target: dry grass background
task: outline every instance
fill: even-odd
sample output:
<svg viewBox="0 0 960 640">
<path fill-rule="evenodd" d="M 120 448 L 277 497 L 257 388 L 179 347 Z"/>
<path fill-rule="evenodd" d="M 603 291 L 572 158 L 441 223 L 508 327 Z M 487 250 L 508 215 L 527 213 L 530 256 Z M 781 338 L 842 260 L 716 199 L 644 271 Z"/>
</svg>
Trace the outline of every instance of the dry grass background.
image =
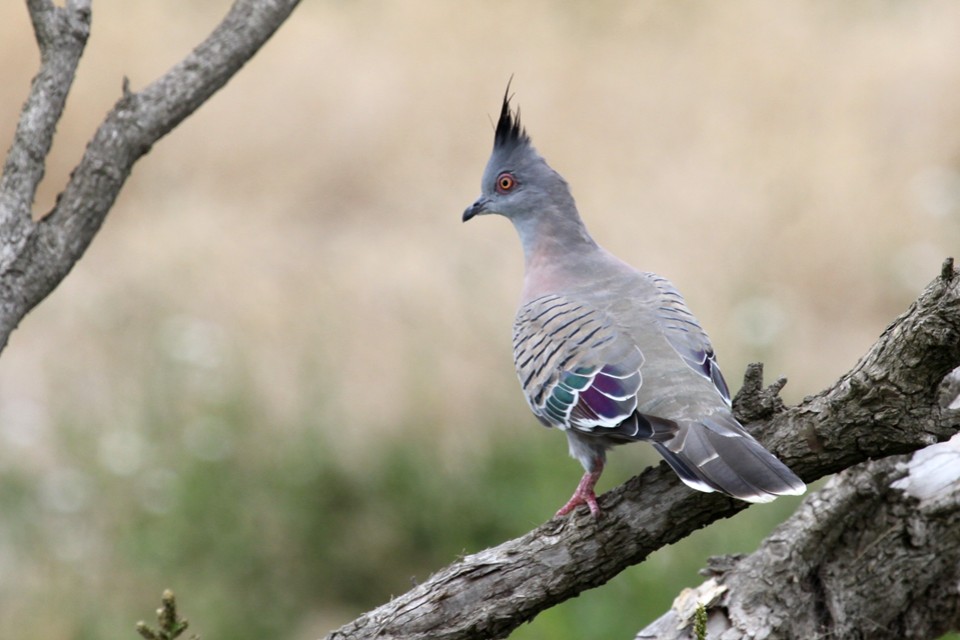
<svg viewBox="0 0 960 640">
<path fill-rule="evenodd" d="M 175 367 L 183 405 L 196 408 L 198 425 L 183 427 L 183 443 L 199 456 L 225 455 L 225 429 L 202 422 L 204 403 L 238 385 L 255 400 L 264 447 L 307 422 L 329 425 L 338 454 L 362 467 L 381 438 L 412 428 L 454 468 L 521 430 L 534 430 L 512 374 L 508 335 L 523 270 L 519 246 L 507 222 L 488 218 L 461 225 L 460 212 L 476 197 L 504 84 L 513 73 L 516 99 L 538 150 L 570 181 L 586 222 L 600 242 L 629 262 L 672 278 L 710 332 L 734 388 L 747 361 L 766 361 L 768 375 L 788 375 L 788 401 L 818 391 L 845 372 L 957 250 L 960 228 L 960 5 L 955 2 L 489 3 L 305 2 L 269 44 L 226 88 L 140 161 L 97 239 L 71 275 L 16 331 L 0 363 L 0 470 L 35 474 L 53 509 L 70 507 L 74 476 L 48 478 L 67 455 L 57 425 L 67 419 L 98 447 L 101 463 L 122 482 L 150 469 L 150 439 L 136 435 L 160 369 Z M 96 125 L 118 97 L 124 75 L 136 91 L 176 62 L 214 26 L 229 4 L 224 0 L 96 0 L 92 35 L 61 124 L 35 212 L 47 212 Z M 24 3 L 7 1 L 0 8 L 0 140 L 8 144 L 38 59 Z M 18 567 L 14 541 L 0 537 L 0 567 Z M 59 574 L 49 567 L 36 577 L 36 594 Z M 0 614 L 13 621 L 22 597 Z"/>
</svg>

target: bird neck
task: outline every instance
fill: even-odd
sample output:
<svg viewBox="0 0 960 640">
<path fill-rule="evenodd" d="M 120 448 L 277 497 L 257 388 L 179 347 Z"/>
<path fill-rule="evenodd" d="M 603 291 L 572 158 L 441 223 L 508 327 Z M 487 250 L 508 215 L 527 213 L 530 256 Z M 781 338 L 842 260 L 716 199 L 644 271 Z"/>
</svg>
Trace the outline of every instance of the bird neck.
<svg viewBox="0 0 960 640">
<path fill-rule="evenodd" d="M 557 265 L 570 264 L 588 256 L 600 249 L 575 210 L 571 214 L 554 211 L 536 214 L 513 220 L 523 247 L 525 262 L 525 269 L 528 275 Z"/>
</svg>

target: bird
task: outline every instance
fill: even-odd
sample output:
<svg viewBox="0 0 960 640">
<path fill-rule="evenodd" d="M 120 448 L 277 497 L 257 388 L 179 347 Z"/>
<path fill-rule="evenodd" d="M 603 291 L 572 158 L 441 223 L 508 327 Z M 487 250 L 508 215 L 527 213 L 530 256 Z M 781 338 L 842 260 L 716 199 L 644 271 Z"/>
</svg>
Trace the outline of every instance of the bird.
<svg viewBox="0 0 960 640">
<path fill-rule="evenodd" d="M 521 299 L 513 327 L 513 357 L 522 390 L 532 412 L 542 424 L 566 433 L 570 454 L 585 471 L 570 500 L 554 516 L 564 516 L 585 504 L 595 519 L 601 517 L 594 488 L 604 468 L 608 450 L 617 445 L 640 441 L 650 442 L 685 485 L 703 492 L 720 492 L 747 502 L 768 502 L 781 495 L 801 495 L 806 484 L 744 429 L 732 412 L 730 392 L 719 367 L 712 343 L 678 290 L 665 277 L 635 269 L 599 245 L 589 233 L 579 213 L 567 181 L 538 153 L 511 102 L 509 82 L 495 129 L 493 149 L 481 178 L 481 195 L 463 212 L 462 221 L 494 213 L 509 219 L 517 231 L 524 253 L 524 277 Z"/>
</svg>

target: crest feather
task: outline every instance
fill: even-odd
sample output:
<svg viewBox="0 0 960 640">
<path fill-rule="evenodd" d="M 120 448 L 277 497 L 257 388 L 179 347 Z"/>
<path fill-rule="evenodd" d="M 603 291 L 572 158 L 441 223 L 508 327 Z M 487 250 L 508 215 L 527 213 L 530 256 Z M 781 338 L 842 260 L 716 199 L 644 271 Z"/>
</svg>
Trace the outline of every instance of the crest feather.
<svg viewBox="0 0 960 640">
<path fill-rule="evenodd" d="M 518 107 L 515 114 L 511 112 L 510 105 L 510 83 L 508 82 L 504 97 L 500 115 L 496 128 L 495 135 L 495 143 L 494 148 L 499 149 L 529 144 L 529 138 L 520 121 L 520 112 Z"/>
</svg>

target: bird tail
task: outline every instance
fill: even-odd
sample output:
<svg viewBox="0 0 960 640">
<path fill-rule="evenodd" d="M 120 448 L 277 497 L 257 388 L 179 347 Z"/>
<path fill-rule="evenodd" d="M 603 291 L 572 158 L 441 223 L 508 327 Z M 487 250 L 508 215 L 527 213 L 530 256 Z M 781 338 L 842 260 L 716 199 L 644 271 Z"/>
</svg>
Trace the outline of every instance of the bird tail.
<svg viewBox="0 0 960 640">
<path fill-rule="evenodd" d="M 667 441 L 653 442 L 654 446 L 685 484 L 695 489 L 706 492 L 719 491 L 749 502 L 769 502 L 779 495 L 800 495 L 806 490 L 805 484 L 786 466 L 743 429 L 731 413 L 719 412 L 695 421 L 681 422 L 674 436 Z"/>
</svg>

